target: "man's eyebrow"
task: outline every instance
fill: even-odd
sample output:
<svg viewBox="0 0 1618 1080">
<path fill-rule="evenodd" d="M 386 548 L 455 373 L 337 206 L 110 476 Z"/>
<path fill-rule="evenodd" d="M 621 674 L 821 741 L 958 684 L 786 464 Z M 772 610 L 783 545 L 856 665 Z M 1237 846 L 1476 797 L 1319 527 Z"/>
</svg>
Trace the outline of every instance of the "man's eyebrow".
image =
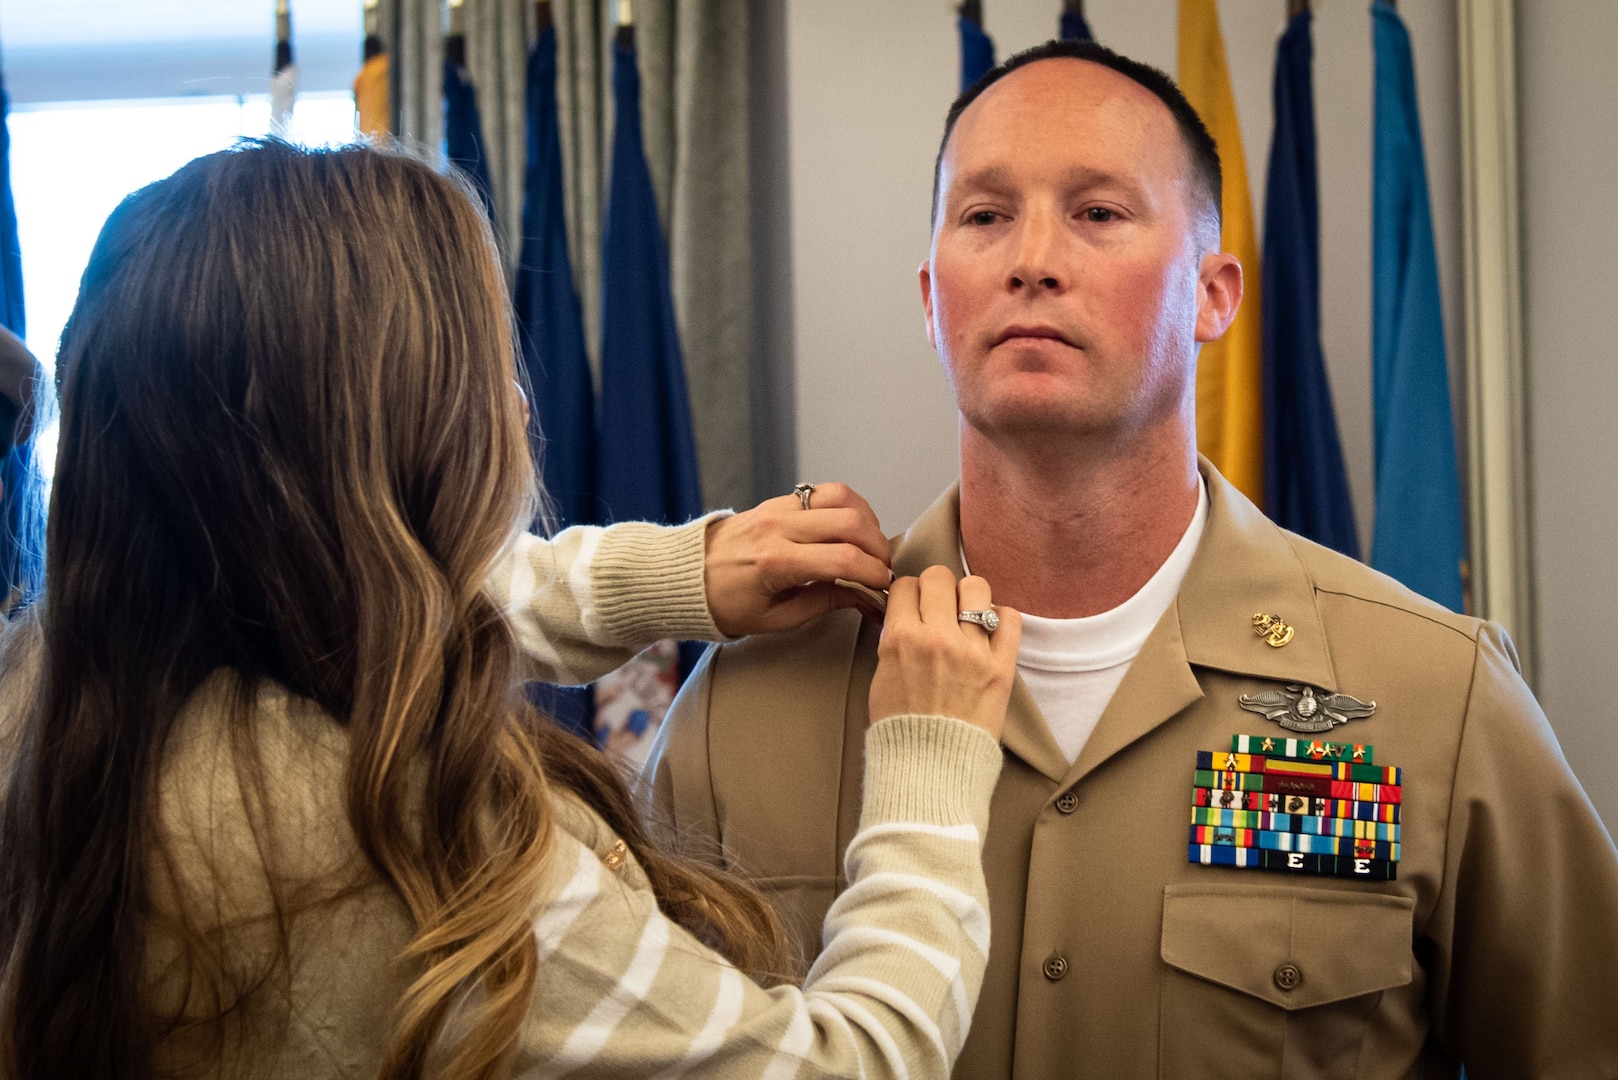
<svg viewBox="0 0 1618 1080">
<path fill-rule="evenodd" d="M 1084 166 L 1077 166 L 1063 173 L 1063 187 L 1075 190 L 1086 190 L 1105 187 L 1121 189 L 1126 193 L 1134 195 L 1145 194 L 1140 185 L 1132 179 L 1107 170 Z M 970 171 L 953 180 L 948 187 L 952 196 L 956 191 L 1002 191 L 1014 186 L 1013 170 L 1003 165 L 989 165 Z"/>
</svg>

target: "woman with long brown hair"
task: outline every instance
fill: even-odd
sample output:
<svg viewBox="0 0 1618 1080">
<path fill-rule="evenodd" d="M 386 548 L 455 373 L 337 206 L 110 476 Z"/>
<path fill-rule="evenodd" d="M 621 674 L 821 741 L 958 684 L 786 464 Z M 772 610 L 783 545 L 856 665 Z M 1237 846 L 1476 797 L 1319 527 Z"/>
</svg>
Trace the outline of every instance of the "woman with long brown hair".
<svg viewBox="0 0 1618 1080">
<path fill-rule="evenodd" d="M 863 827 L 849 851 L 849 887 L 827 919 L 828 948 L 802 988 L 776 984 L 791 964 L 768 906 L 750 887 L 651 846 L 620 780 L 598 754 L 537 718 L 521 697 L 521 676 L 591 679 L 657 636 L 716 637 L 794 625 L 836 603 L 832 577 L 884 583 L 886 545 L 859 497 L 828 484 L 805 510 L 793 496 L 671 530 L 633 524 L 524 538 L 537 503 L 503 285 L 487 226 L 459 187 L 410 158 L 365 148 L 307 152 L 271 140 L 201 159 L 125 200 L 101 232 L 59 351 L 61 432 L 42 602 L 0 635 L 0 1075 L 19 1077 L 493 1077 L 509 1075 L 945 1076 L 964 1037 L 988 949 L 980 850 L 1016 649 L 1015 612 L 992 635 L 956 613 L 989 607 L 987 584 L 939 569 L 894 583 L 871 703 Z"/>
</svg>

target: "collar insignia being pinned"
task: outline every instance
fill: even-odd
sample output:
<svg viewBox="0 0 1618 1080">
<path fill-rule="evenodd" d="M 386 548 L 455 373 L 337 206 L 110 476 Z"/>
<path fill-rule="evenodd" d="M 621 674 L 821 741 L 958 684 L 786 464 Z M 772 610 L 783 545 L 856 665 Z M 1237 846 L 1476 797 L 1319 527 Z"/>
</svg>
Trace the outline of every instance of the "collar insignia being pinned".
<svg viewBox="0 0 1618 1080">
<path fill-rule="evenodd" d="M 1324 732 L 1352 720 L 1371 716 L 1377 708 L 1375 701 L 1367 703 L 1345 694 L 1327 694 L 1307 685 L 1290 684 L 1283 690 L 1273 690 L 1251 695 L 1241 694 L 1237 702 L 1243 709 L 1257 713 L 1289 730 L 1307 733 Z"/>
</svg>

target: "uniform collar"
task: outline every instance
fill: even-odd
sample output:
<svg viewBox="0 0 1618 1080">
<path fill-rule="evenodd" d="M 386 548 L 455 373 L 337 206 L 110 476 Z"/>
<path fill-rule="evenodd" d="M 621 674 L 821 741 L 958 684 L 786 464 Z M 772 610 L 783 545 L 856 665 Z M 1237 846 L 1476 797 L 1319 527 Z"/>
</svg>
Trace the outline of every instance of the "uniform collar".
<svg viewBox="0 0 1618 1080">
<path fill-rule="evenodd" d="M 1174 603 L 1150 635 L 1077 762 L 1070 768 L 1020 678 L 1013 691 L 1003 738 L 1005 747 L 1056 783 L 1071 783 L 1202 696 L 1191 667 L 1204 667 L 1272 681 L 1305 683 L 1333 693 L 1338 687 L 1312 583 L 1290 539 L 1202 457 L 1198 466 L 1208 489 L 1209 511 L 1201 542 Z M 900 576 L 915 575 L 928 566 L 941 563 L 961 575 L 958 485 L 952 485 L 895 541 L 892 570 Z M 1255 613 L 1279 615 L 1295 632 L 1283 647 L 1272 647 L 1254 632 L 1252 617 Z"/>
<path fill-rule="evenodd" d="M 1185 659 L 1191 664 L 1264 679 L 1306 683 L 1334 693 L 1338 688 L 1312 581 L 1289 537 L 1222 476 L 1206 458 L 1198 458 L 1208 494 L 1209 510 L 1203 536 L 1171 610 L 1176 613 Z M 959 528 L 959 487 L 956 483 L 927 508 L 895 543 L 893 568 L 896 575 L 915 575 L 928 566 L 941 563 L 961 575 Z M 1254 632 L 1251 616 L 1256 613 L 1278 615 L 1296 631 L 1287 646 L 1271 647 Z M 1153 636 L 1165 632 L 1161 623 Z"/>
<path fill-rule="evenodd" d="M 1186 658 L 1190 664 L 1263 679 L 1306 684 L 1335 693 L 1336 678 L 1313 584 L 1290 537 L 1254 506 L 1204 458 L 1198 464 L 1209 491 L 1209 515 L 1201 543 L 1181 587 L 1175 606 Z M 1277 615 L 1295 631 L 1287 645 L 1273 648 L 1255 632 L 1252 618 L 1255 613 Z"/>
<path fill-rule="evenodd" d="M 895 542 L 893 550 L 893 572 L 900 576 L 913 576 L 932 565 L 946 565 L 958 576 L 963 573 L 959 525 L 959 484 L 954 484 L 942 494 Z M 1068 762 L 1019 676 L 1013 687 L 1002 737 L 1002 746 L 1056 783 L 1069 770 Z"/>
</svg>

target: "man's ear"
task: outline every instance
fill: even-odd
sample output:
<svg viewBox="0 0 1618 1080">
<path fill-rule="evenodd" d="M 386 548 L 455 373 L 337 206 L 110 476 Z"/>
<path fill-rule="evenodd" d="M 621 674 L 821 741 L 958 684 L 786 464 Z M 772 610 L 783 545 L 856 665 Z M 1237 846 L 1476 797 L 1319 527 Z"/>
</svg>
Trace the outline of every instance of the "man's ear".
<svg viewBox="0 0 1618 1080">
<path fill-rule="evenodd" d="M 918 269 L 918 276 L 924 313 L 926 331 L 929 344 L 936 349 L 937 345 L 933 316 L 933 302 L 931 290 L 931 279 L 930 262 L 924 261 Z"/>
<path fill-rule="evenodd" d="M 1203 257 L 1199 274 L 1198 297 L 1198 312 L 1194 339 L 1200 343 L 1210 342 L 1223 335 L 1235 317 L 1242 299 L 1244 282 L 1242 268 L 1235 256 L 1220 252 L 1211 252 Z"/>
</svg>

